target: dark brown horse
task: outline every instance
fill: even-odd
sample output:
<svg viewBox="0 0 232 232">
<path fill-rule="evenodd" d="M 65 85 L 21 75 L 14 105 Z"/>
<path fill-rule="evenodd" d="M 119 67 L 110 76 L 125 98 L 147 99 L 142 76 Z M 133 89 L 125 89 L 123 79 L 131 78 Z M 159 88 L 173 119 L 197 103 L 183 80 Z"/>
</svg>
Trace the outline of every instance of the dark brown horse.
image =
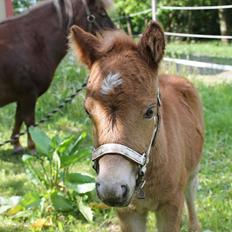
<svg viewBox="0 0 232 232">
<path fill-rule="evenodd" d="M 12 139 L 19 133 L 22 123 L 25 122 L 27 128 L 35 123 L 35 108 L 37 99 L 47 90 L 53 78 L 54 73 L 58 65 L 67 52 L 67 35 L 69 31 L 69 27 L 75 24 L 94 34 L 102 28 L 115 28 L 105 10 L 110 1 L 102 0 L 51 0 L 37 5 L 28 12 L 18 17 L 14 17 L 0 23 L 0 107 L 1 107 L 13 102 L 17 102 L 14 130 L 13 128 Z M 13 143 L 15 152 L 22 150 L 18 139 L 15 139 Z M 29 136 L 28 143 L 29 148 L 33 149 L 34 145 Z"/>
</svg>

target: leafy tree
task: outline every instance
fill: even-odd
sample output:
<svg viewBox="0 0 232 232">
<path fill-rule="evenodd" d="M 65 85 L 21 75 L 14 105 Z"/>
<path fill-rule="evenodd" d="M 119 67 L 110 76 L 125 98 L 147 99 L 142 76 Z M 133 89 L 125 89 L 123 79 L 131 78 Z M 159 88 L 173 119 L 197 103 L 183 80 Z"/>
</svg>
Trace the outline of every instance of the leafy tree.
<svg viewBox="0 0 232 232">
<path fill-rule="evenodd" d="M 31 6 L 37 2 L 37 0 L 13 0 L 13 6 L 15 14 L 19 14 L 23 12 L 23 11 L 27 9 Z"/>
<path fill-rule="evenodd" d="M 130 0 L 118 0 L 120 1 L 116 1 L 116 16 L 114 17 L 118 18 L 117 22 L 123 29 L 128 31 L 128 22 L 130 25 L 132 30 L 132 34 L 140 34 L 146 24 L 151 20 L 151 16 L 150 14 L 142 15 L 134 16 L 136 17 L 127 18 L 128 15 L 137 12 L 143 11 L 149 9 L 151 6 L 151 1 L 149 0 L 140 1 Z"/>
<path fill-rule="evenodd" d="M 175 32 L 189 33 L 202 34 L 220 34 L 220 22 L 218 12 L 218 10 L 201 10 L 195 11 L 165 10 L 161 10 L 158 6 L 207 6 L 218 5 L 218 0 L 191 0 L 187 1 L 183 0 L 158 0 L 158 5 L 157 18 L 162 24 L 166 31 Z M 151 13 L 136 16 L 130 18 L 125 16 L 151 8 L 151 0 L 136 1 L 134 0 L 117 0 L 116 3 L 116 13 L 115 18 L 118 18 L 118 24 L 124 29 L 128 31 L 131 30 L 132 34 L 140 34 L 144 30 L 144 26 L 147 22 L 151 20 Z M 230 23 L 232 15 L 230 10 L 226 10 L 225 13 L 226 22 L 228 27 L 228 31 L 231 31 Z M 229 4 L 230 0 L 223 0 L 224 4 Z"/>
</svg>

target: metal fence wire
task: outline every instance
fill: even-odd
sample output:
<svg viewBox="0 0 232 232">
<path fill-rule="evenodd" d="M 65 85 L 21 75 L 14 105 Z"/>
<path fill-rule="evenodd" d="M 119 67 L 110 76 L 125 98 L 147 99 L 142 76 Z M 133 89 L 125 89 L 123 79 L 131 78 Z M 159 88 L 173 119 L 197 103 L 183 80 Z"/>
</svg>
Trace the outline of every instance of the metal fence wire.
<svg viewBox="0 0 232 232">
<path fill-rule="evenodd" d="M 141 11 L 135 12 L 134 13 L 119 17 L 114 19 L 115 21 L 119 21 L 123 19 L 125 19 L 129 22 L 131 18 L 136 17 L 142 15 L 148 15 L 152 14 L 153 21 L 154 20 L 155 20 L 157 12 L 160 10 L 167 10 L 174 11 L 178 10 L 187 11 L 191 10 L 195 11 L 200 10 L 214 10 L 223 9 L 232 10 L 232 5 L 228 5 L 206 6 L 186 6 L 188 7 L 182 6 L 157 6 L 156 1 L 157 0 L 151 0 L 152 4 L 152 8 Z M 170 63 L 178 64 L 191 67 L 204 68 L 215 70 L 227 71 L 231 71 L 232 69 L 232 65 L 224 65 L 215 63 L 207 62 L 203 62 L 195 60 L 180 59 L 169 57 L 164 57 L 163 61 Z M 169 32 L 165 31 L 165 35 L 167 36 L 176 37 L 195 38 L 202 39 L 223 39 L 232 40 L 232 35 L 213 35 L 193 34 L 187 33 Z M 140 34 L 136 34 L 138 35 L 131 35 L 136 38 L 142 35 Z"/>
<path fill-rule="evenodd" d="M 84 82 L 81 87 L 75 90 L 71 95 L 67 97 L 54 109 L 50 112 L 46 114 L 43 118 L 33 125 L 34 127 L 38 127 L 39 125 L 44 123 L 46 122 L 53 117 L 56 113 L 60 112 L 60 110 L 64 108 L 67 104 L 71 103 L 74 98 L 86 87 L 86 82 Z M 20 137 L 28 133 L 28 131 L 26 130 L 16 135 L 12 138 L 1 143 L 0 142 L 0 147 L 5 146 L 3 145 L 9 144 L 13 142 L 19 138 Z"/>
</svg>

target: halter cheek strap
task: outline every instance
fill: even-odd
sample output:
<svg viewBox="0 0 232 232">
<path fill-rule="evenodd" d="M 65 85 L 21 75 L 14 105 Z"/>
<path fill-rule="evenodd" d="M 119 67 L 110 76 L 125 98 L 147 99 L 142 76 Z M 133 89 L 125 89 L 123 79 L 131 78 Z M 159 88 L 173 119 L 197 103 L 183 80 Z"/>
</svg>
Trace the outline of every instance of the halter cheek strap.
<svg viewBox="0 0 232 232">
<path fill-rule="evenodd" d="M 83 5 L 85 9 L 85 11 L 87 15 L 88 28 L 89 32 L 91 32 L 92 28 L 93 23 L 99 31 L 102 29 L 98 23 L 97 23 L 95 15 L 91 13 L 86 1 L 87 0 L 82 0 Z"/>
</svg>

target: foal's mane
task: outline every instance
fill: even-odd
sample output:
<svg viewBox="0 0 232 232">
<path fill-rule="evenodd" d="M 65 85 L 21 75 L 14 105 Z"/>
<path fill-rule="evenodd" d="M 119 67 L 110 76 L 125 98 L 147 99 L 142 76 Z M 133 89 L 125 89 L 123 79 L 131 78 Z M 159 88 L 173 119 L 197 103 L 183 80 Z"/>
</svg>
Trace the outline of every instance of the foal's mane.
<svg viewBox="0 0 232 232">
<path fill-rule="evenodd" d="M 99 37 L 99 38 L 101 42 L 101 46 L 99 49 L 102 54 L 105 54 L 111 52 L 118 52 L 116 53 L 126 50 L 136 50 L 137 48 L 137 46 L 133 39 L 124 32 L 120 30 L 116 30 L 112 31 L 104 31 L 102 37 Z"/>
</svg>

